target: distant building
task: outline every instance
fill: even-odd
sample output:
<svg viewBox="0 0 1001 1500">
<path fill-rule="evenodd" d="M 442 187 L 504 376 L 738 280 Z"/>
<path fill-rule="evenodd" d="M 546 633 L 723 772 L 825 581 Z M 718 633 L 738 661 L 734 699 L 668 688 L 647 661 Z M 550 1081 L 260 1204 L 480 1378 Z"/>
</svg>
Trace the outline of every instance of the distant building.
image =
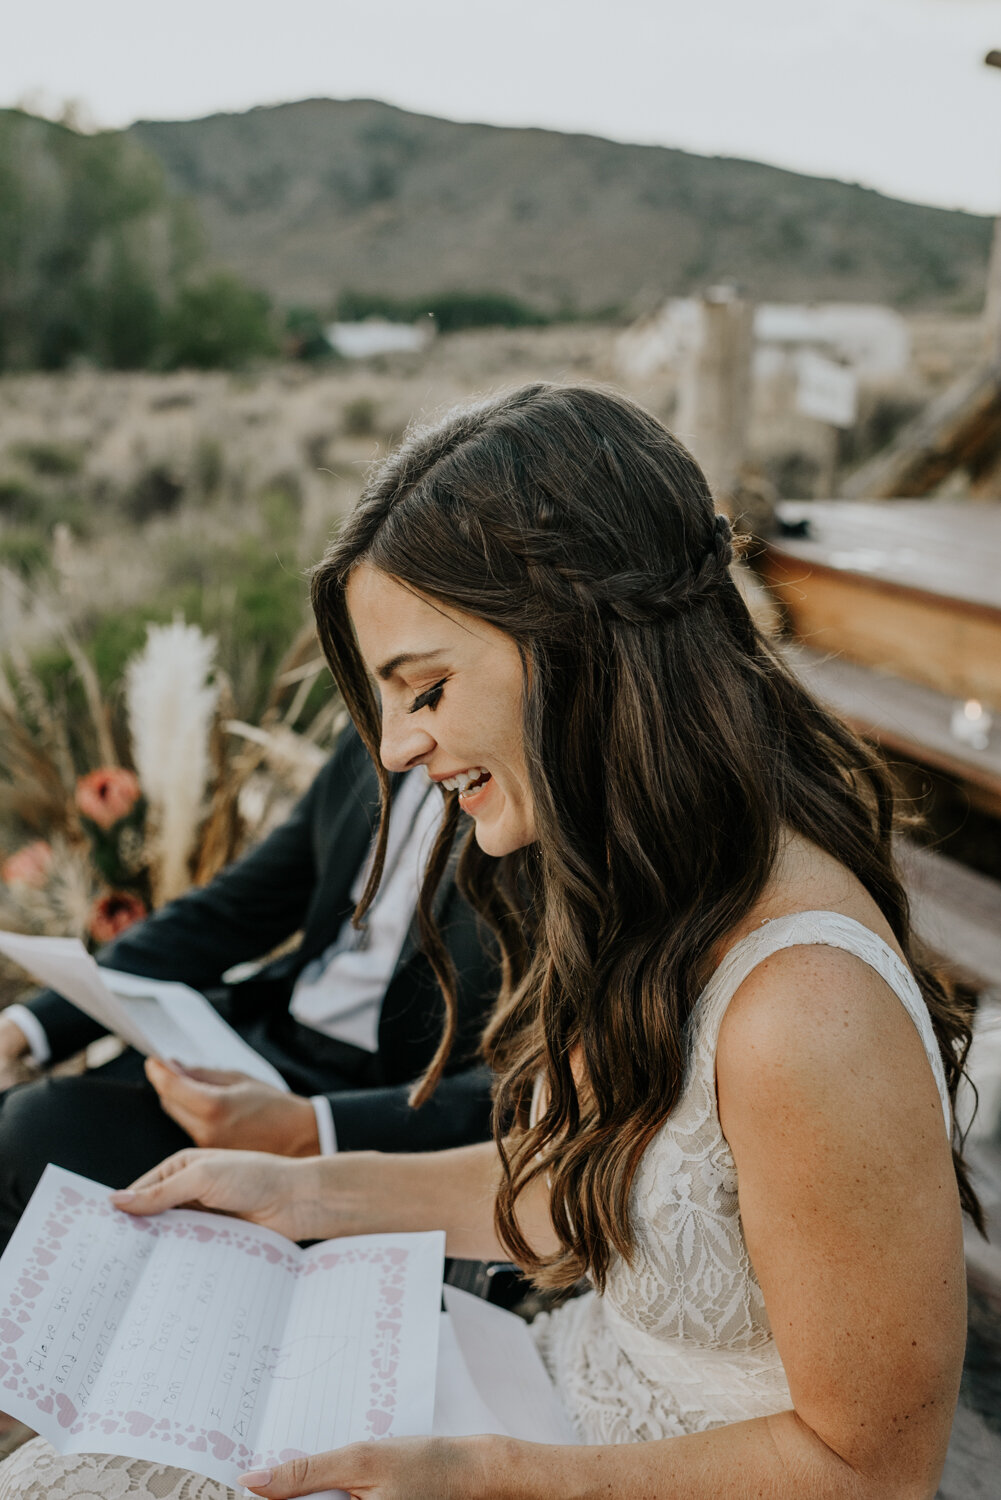
<svg viewBox="0 0 1001 1500">
<path fill-rule="evenodd" d="M 755 333 L 759 351 L 769 350 L 791 354 L 810 348 L 829 353 L 864 379 L 901 375 L 908 368 L 911 357 L 910 331 L 904 318 L 892 309 L 882 305 L 828 303 L 802 306 L 791 304 L 762 304 L 755 311 Z"/>
<path fill-rule="evenodd" d="M 402 323 L 375 317 L 356 322 L 336 322 L 326 327 L 325 336 L 331 347 L 346 358 L 363 358 L 392 353 L 421 353 L 428 347 L 435 337 L 435 326 L 432 318 L 426 317 L 412 323 Z"/>
<path fill-rule="evenodd" d="M 860 378 L 884 378 L 905 372 L 912 356 L 910 333 L 904 318 L 886 306 L 871 304 L 825 303 L 808 305 L 790 304 L 760 304 L 755 310 L 755 373 L 765 377 L 776 374 L 807 350 L 825 354 L 852 369 Z M 641 379 L 665 370 L 681 368 L 699 333 L 698 305 L 694 298 L 669 299 L 656 313 L 639 320 L 620 335 L 616 347 L 616 361 L 623 375 Z"/>
</svg>

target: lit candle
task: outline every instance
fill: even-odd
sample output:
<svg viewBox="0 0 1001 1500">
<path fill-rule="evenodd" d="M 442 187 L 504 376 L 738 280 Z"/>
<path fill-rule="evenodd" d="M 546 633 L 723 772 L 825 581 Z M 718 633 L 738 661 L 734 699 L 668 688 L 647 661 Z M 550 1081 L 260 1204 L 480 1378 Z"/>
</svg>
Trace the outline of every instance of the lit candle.
<svg viewBox="0 0 1001 1500">
<path fill-rule="evenodd" d="M 951 732 L 954 737 L 973 748 L 982 750 L 987 748 L 993 720 L 990 712 L 977 699 L 969 699 L 955 707 L 951 717 L 950 726 Z"/>
</svg>

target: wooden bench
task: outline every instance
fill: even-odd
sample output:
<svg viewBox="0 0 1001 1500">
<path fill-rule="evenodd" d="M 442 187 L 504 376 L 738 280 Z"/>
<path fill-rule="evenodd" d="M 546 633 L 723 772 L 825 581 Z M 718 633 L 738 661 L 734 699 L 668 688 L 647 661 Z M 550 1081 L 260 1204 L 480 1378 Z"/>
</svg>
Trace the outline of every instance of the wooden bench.
<svg viewBox="0 0 1001 1500">
<path fill-rule="evenodd" d="M 793 640 L 785 646 L 795 670 L 822 701 L 885 751 L 944 774 L 961 784 L 974 807 L 1001 818 L 1001 725 L 983 750 L 955 736 L 950 725 L 958 700 L 976 697 L 1001 716 L 1001 509 L 907 502 L 847 504 L 834 502 L 782 508 L 785 519 L 809 519 L 810 535 L 772 541 L 756 565 L 785 613 Z M 904 844 L 897 849 L 911 901 L 915 928 L 961 979 L 975 986 L 982 998 L 969 1065 L 980 1090 L 982 1107 L 967 1142 L 967 1155 L 987 1220 L 988 1240 L 967 1229 L 968 1341 L 960 1401 L 938 1500 L 997 1500 L 1001 1493 L 1001 930 L 1001 884 L 932 850 Z"/>
<path fill-rule="evenodd" d="M 957 700 L 934 688 L 837 656 L 829 655 L 796 644 L 785 648 L 792 666 L 811 690 L 861 734 L 874 740 L 889 755 L 898 755 L 952 777 L 964 787 L 972 803 L 993 816 L 1001 818 L 1001 721 L 993 732 L 986 748 L 980 750 L 952 734 L 951 723 Z"/>
<path fill-rule="evenodd" d="M 1001 711 L 1001 506 L 926 501 L 834 502 L 784 503 L 779 509 L 780 521 L 806 523 L 807 535 L 771 538 L 754 564 L 783 609 L 796 641 L 932 689 L 950 699 L 976 698 Z"/>
<path fill-rule="evenodd" d="M 911 902 L 914 927 L 957 976 L 981 992 L 981 1015 L 968 1063 L 980 1093 L 980 1109 L 966 1152 L 989 1226 L 987 1243 L 970 1227 L 965 1232 L 968 1296 L 968 1340 L 960 1401 L 937 1500 L 997 1500 L 1001 1492 L 1001 1144 L 997 1132 L 1001 1100 L 1001 885 L 939 853 L 910 843 L 900 843 L 897 852 Z M 930 733 L 931 724 L 942 730 L 944 707 L 934 694 L 850 663 L 823 658 L 796 648 L 793 662 L 814 691 L 861 732 L 879 741 L 885 750 L 901 753 L 955 775 L 988 811 L 1001 805 L 1001 781 L 989 756 L 946 741 L 942 733 Z M 982 1025 L 994 1044 L 990 1048 L 980 1033 Z"/>
</svg>

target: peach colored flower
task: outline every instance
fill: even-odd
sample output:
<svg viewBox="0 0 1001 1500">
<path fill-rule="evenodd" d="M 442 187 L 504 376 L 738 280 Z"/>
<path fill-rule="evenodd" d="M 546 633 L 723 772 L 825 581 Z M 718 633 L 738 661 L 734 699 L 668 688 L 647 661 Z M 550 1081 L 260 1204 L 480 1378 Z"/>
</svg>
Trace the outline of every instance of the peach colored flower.
<svg viewBox="0 0 1001 1500">
<path fill-rule="evenodd" d="M 96 901 L 90 913 L 89 932 L 94 939 L 101 943 L 107 942 L 147 916 L 147 908 L 141 899 L 131 893 L 111 890 Z"/>
<path fill-rule="evenodd" d="M 81 814 L 103 829 L 109 829 L 131 812 L 141 794 L 140 782 L 133 772 L 121 767 L 103 767 L 79 778 L 76 788 L 76 805 Z"/>
<path fill-rule="evenodd" d="M 21 848 L 7 858 L 0 867 L 0 879 L 11 885 L 22 885 L 38 889 L 44 887 L 51 871 L 53 859 L 53 851 L 49 843 L 43 840 L 38 840 Z"/>
</svg>

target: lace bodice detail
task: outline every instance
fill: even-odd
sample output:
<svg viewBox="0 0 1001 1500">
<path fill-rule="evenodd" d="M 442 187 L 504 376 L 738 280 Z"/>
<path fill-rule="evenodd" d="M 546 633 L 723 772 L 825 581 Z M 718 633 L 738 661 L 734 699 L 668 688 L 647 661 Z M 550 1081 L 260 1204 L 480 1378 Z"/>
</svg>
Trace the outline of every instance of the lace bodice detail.
<svg viewBox="0 0 1001 1500">
<path fill-rule="evenodd" d="M 951 1111 L 940 1056 L 928 1012 L 913 975 L 883 939 L 850 918 L 831 912 L 802 912 L 768 922 L 732 948 L 699 998 L 689 1027 L 689 1069 L 679 1101 L 645 1153 L 635 1178 L 631 1199 L 635 1245 L 633 1265 L 614 1259 L 602 1298 L 590 1293 L 534 1324 L 540 1349 L 584 1441 L 611 1442 L 658 1438 L 712 1427 L 789 1408 L 791 1397 L 741 1230 L 735 1163 L 720 1126 L 715 1092 L 715 1060 L 720 1024 L 732 996 L 758 963 L 783 947 L 820 943 L 848 950 L 874 968 L 899 997 L 921 1035 L 939 1090 L 947 1129 L 951 1129 Z"/>
<path fill-rule="evenodd" d="M 89 1454 L 59 1455 L 43 1438 L 36 1438 L 17 1450 L 0 1465 L 0 1500 L 242 1500 L 246 1500 L 247 1491 L 238 1491 L 206 1477 L 165 1464 L 113 1455 Z"/>
</svg>

